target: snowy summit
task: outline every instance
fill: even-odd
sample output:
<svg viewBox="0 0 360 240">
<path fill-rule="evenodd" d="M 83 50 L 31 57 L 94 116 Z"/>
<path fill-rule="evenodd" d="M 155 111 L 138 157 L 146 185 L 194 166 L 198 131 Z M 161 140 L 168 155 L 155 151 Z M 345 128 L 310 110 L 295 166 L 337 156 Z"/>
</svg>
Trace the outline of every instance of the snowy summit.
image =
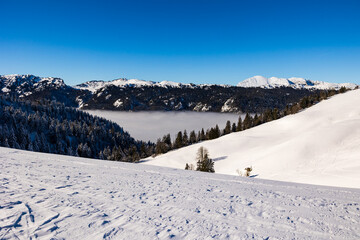
<svg viewBox="0 0 360 240">
<path fill-rule="evenodd" d="M 333 89 L 337 90 L 341 88 L 341 87 L 345 87 L 350 89 L 354 89 L 357 85 L 352 83 L 341 83 L 341 84 L 318 81 L 306 80 L 308 79 L 294 77 L 288 78 L 282 78 L 272 77 L 268 78 L 261 76 L 255 76 L 242 81 L 237 84 L 238 87 L 244 87 L 248 88 L 253 87 L 269 88 L 284 87 L 291 87 L 297 89 L 317 89 L 321 90 L 328 89 Z"/>
<path fill-rule="evenodd" d="M 178 88 L 183 87 L 191 87 L 194 85 L 190 84 L 186 84 L 178 83 L 170 81 L 164 81 L 158 82 L 135 79 L 132 79 L 120 78 L 110 81 L 97 80 L 89 81 L 75 86 L 73 87 L 77 89 L 88 90 L 94 93 L 98 90 L 103 88 L 107 86 L 126 87 L 148 87 L 155 86 L 167 88 L 168 87 Z"/>
</svg>

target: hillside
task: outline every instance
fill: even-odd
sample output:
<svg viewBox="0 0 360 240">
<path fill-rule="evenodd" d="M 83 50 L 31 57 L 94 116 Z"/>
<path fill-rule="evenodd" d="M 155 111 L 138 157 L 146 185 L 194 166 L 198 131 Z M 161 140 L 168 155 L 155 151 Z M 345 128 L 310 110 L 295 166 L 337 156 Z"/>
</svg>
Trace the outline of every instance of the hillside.
<svg viewBox="0 0 360 240">
<path fill-rule="evenodd" d="M 297 114 L 285 117 L 242 132 L 233 133 L 217 139 L 200 143 L 161 155 L 155 158 L 147 158 L 143 164 L 179 168 L 183 169 L 186 163 L 195 163 L 196 150 L 202 145 L 209 150 L 210 155 L 215 161 L 215 172 L 224 174 L 237 175 L 236 169 L 242 170 L 246 167 L 253 166 L 253 173 L 258 178 L 314 184 L 360 188 L 360 109 L 356 106 L 360 105 L 360 90 L 356 90 L 335 96 Z"/>
<path fill-rule="evenodd" d="M 54 101 L 26 101 L 22 98 L 4 96 L 0 96 L 0 146 L 46 153 L 52 153 L 93 158 L 133 162 L 152 154 L 153 150 L 153 144 L 135 140 L 119 125 L 103 118 L 95 117 L 87 113 Z"/>
<path fill-rule="evenodd" d="M 263 180 L 197 172 L 126 163 L 88 159 L 50 154 L 37 153 L 0 147 L 0 239 L 161 239 L 340 239 L 360 239 L 359 189 L 334 188 Z"/>
</svg>

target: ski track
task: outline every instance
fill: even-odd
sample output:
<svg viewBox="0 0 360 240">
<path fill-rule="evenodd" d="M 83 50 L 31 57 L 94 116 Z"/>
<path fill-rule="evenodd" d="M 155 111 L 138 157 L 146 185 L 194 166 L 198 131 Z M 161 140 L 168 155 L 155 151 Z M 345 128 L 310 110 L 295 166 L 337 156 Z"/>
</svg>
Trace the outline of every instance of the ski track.
<svg viewBox="0 0 360 240">
<path fill-rule="evenodd" d="M 360 189 L 341 188 L 291 183 L 189 171 L 136 164 L 121 163 L 30 152 L 12 149 L 0 148 L 0 239 L 165 239 L 360 239 Z"/>
</svg>

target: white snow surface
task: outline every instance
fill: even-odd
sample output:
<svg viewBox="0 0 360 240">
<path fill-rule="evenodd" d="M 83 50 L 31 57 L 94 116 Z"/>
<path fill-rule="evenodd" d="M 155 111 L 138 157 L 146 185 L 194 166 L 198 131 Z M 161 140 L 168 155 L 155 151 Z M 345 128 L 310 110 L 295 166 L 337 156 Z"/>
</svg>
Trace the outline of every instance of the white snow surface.
<svg viewBox="0 0 360 240">
<path fill-rule="evenodd" d="M 97 160 L 31 152 L 0 147 L 0 239 L 161 239 L 360 239 L 360 230 L 359 189 L 341 188 L 299 184 L 174 169 L 135 164 Z"/>
<path fill-rule="evenodd" d="M 320 90 L 329 89 L 334 89 L 339 90 L 342 86 L 350 89 L 354 89 L 357 85 L 353 83 L 331 83 L 319 81 L 307 80 L 303 78 L 292 77 L 290 78 L 282 78 L 272 77 L 268 78 L 261 76 L 255 76 L 238 83 L 237 86 L 242 87 L 250 88 L 251 87 L 272 88 L 281 87 L 291 87 L 297 89 L 322 89 Z"/>
<path fill-rule="evenodd" d="M 245 131 L 230 134 L 211 141 L 206 141 L 158 156 L 154 158 L 150 157 L 143 163 L 158 166 L 165 166 L 183 169 L 186 163 L 196 164 L 195 155 L 200 146 L 207 148 L 211 157 L 215 162 L 215 172 L 224 174 L 237 175 L 237 169 L 242 170 L 247 167 L 253 166 L 253 174 L 259 178 L 292 182 L 345 187 L 360 188 L 360 107 L 360 90 L 354 90 L 346 93 L 337 95 L 297 114 L 287 116 L 278 120 L 267 123 Z"/>
</svg>

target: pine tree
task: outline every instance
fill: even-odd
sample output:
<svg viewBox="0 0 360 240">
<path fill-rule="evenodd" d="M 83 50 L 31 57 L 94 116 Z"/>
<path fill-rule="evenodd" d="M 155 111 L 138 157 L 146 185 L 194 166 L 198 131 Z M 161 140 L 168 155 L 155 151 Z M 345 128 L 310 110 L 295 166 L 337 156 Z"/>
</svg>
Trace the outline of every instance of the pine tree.
<svg viewBox="0 0 360 240">
<path fill-rule="evenodd" d="M 199 171 L 215 173 L 214 167 L 214 163 L 211 158 L 210 160 L 209 154 L 207 149 L 203 147 L 200 147 L 198 150 L 196 158 L 197 162 L 197 166 L 196 170 Z"/>
<path fill-rule="evenodd" d="M 202 141 L 206 140 L 206 137 L 204 129 L 202 128 L 200 135 L 200 141 Z"/>
<path fill-rule="evenodd" d="M 167 147 L 165 143 L 159 138 L 157 141 L 155 149 L 155 153 L 158 154 L 166 153 L 167 151 Z"/>
<path fill-rule="evenodd" d="M 237 126 L 236 131 L 242 131 L 243 130 L 242 123 L 242 119 L 240 115 L 239 117 Z"/>
<path fill-rule="evenodd" d="M 234 122 L 232 125 L 231 132 L 236 132 L 236 124 Z"/>
<path fill-rule="evenodd" d="M 165 145 L 165 152 L 169 152 L 167 151 L 171 150 L 172 146 L 171 138 L 170 134 L 166 134 L 168 135 L 164 135 L 162 141 Z"/>
<path fill-rule="evenodd" d="M 228 120 L 226 123 L 226 125 L 223 131 L 223 135 L 225 135 L 231 133 L 231 122 Z"/>
<path fill-rule="evenodd" d="M 215 135 L 216 133 L 215 138 L 217 138 L 221 136 L 220 130 L 218 125 L 216 123 L 215 130 Z"/>
<path fill-rule="evenodd" d="M 244 130 L 248 129 L 252 127 L 252 119 L 249 113 L 246 113 L 246 115 L 244 119 L 243 126 L 243 130 Z"/>
<path fill-rule="evenodd" d="M 253 121 L 253 125 L 256 126 L 260 125 L 261 124 L 261 120 L 257 114 L 255 114 Z"/>
<path fill-rule="evenodd" d="M 187 136 L 187 131 L 185 130 L 184 129 L 183 140 L 182 142 L 183 146 L 187 146 L 189 143 L 188 134 Z"/>
<path fill-rule="evenodd" d="M 174 146 L 175 150 L 177 148 L 181 148 L 183 145 L 183 135 L 181 131 L 179 131 L 176 138 L 174 144 Z"/>
<path fill-rule="evenodd" d="M 190 144 L 192 144 L 196 143 L 197 140 L 196 135 L 194 130 L 190 132 L 190 136 L 189 140 Z"/>
</svg>

